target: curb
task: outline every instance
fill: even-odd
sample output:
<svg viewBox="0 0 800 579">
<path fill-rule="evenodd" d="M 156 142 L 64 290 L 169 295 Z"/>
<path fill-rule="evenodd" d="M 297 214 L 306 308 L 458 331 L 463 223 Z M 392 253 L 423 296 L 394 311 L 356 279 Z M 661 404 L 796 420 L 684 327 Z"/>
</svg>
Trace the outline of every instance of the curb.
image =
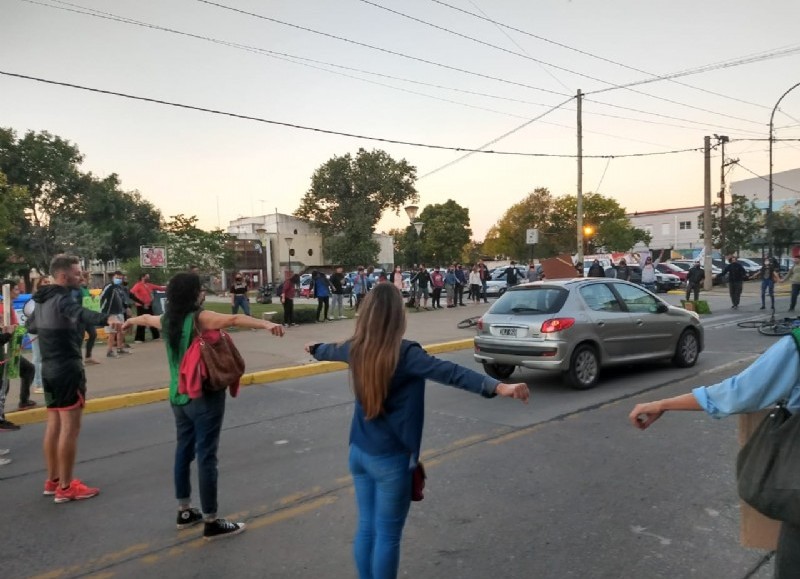
<svg viewBox="0 0 800 579">
<path fill-rule="evenodd" d="M 261 371 L 244 374 L 240 382 L 240 387 L 263 384 L 334 372 L 346 369 L 348 364 L 337 362 L 317 362 L 309 364 Z M 165 387 L 144 391 L 105 397 L 87 400 L 84 409 L 84 414 L 97 413 L 165 401 L 169 399 L 169 388 Z M 7 413 L 7 419 L 16 424 L 23 425 L 47 421 L 47 410 L 44 406 L 28 410 Z M 473 348 L 473 338 L 427 345 L 422 347 L 430 354 L 437 354 Z"/>
</svg>

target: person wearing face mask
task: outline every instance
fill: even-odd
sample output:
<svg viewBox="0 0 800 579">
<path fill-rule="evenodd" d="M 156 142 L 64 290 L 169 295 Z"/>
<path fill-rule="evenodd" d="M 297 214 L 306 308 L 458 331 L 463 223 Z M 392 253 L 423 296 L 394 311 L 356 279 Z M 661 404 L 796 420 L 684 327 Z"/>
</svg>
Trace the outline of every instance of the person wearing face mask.
<svg viewBox="0 0 800 579">
<path fill-rule="evenodd" d="M 251 316 L 249 300 L 247 295 L 248 287 L 247 283 L 245 282 L 241 273 L 237 273 L 234 278 L 234 282 L 230 288 L 232 313 L 233 315 L 237 314 L 240 308 L 241 308 L 245 315 Z"/>
<path fill-rule="evenodd" d="M 122 287 L 123 275 L 121 271 L 115 271 L 113 275 L 111 283 L 107 284 L 103 290 L 100 297 L 100 309 L 102 313 L 109 317 L 113 317 L 118 320 L 121 325 L 125 321 L 124 316 L 126 308 L 126 294 Z M 123 333 L 110 326 L 106 328 L 108 348 L 107 349 L 107 358 L 117 358 L 121 355 L 126 355 L 132 353 L 123 347 L 125 346 Z"/>
</svg>

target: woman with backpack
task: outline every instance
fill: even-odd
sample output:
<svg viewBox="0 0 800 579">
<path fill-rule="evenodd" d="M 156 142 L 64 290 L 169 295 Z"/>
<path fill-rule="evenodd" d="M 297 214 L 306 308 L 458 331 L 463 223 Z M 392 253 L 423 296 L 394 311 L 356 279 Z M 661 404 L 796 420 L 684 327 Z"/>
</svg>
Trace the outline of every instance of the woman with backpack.
<svg viewBox="0 0 800 579">
<path fill-rule="evenodd" d="M 214 391 L 203 388 L 198 397 L 190 397 L 196 393 L 190 388 L 187 393 L 181 391 L 179 383 L 182 363 L 192 341 L 198 333 L 218 331 L 231 326 L 267 330 L 274 336 L 284 336 L 283 326 L 241 314 L 226 315 L 204 310 L 200 307 L 204 297 L 199 276 L 192 273 L 179 273 L 171 279 L 167 287 L 168 309 L 162 317 L 146 314 L 130 318 L 124 323 L 123 330 L 135 325 L 164 330 L 167 338 L 165 342 L 170 373 L 169 395 L 177 432 L 177 442 L 174 464 L 174 479 L 175 495 L 178 502 L 177 528 L 182 529 L 204 522 L 203 538 L 210 540 L 240 533 L 246 528 L 244 522 L 231 522 L 217 517 L 217 453 L 226 400 L 226 389 Z M 190 467 L 196 455 L 201 511 L 191 506 Z M 230 391 L 234 397 L 238 390 L 238 385 Z"/>
</svg>

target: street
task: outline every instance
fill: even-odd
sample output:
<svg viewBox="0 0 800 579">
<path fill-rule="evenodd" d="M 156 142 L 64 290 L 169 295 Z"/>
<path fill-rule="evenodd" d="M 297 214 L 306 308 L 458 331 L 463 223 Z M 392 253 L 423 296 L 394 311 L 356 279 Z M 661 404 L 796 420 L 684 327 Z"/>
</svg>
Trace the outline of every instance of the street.
<svg viewBox="0 0 800 579">
<path fill-rule="evenodd" d="M 738 546 L 738 508 L 733 471 L 736 449 L 736 420 L 714 421 L 702 413 L 673 413 L 643 433 L 628 424 L 626 415 L 637 401 L 674 395 L 722 379 L 740 370 L 775 340 L 734 325 L 757 314 L 751 310 L 706 318 L 706 348 L 695 368 L 681 370 L 665 364 L 605 371 L 597 389 L 580 392 L 565 387 L 556 375 L 520 370 L 511 379 L 524 379 L 531 387 L 530 405 L 499 399 L 488 400 L 433 383 L 428 385 L 423 455 L 429 475 L 425 501 L 413 504 L 405 532 L 400 569 L 401 576 L 479 578 L 641 577 L 768 578 L 767 554 Z M 237 399 L 229 399 L 220 450 L 220 515 L 248 523 L 247 533 L 229 540 L 205 544 L 201 527 L 176 532 L 171 477 L 174 429 L 168 405 L 161 403 L 86 416 L 75 475 L 101 488 L 101 496 L 84 502 L 57 505 L 40 493 L 44 475 L 40 448 L 43 424 L 29 424 L 16 434 L 2 433 L 2 445 L 13 448 L 14 462 L 2 469 L 0 507 L 8 526 L 0 547 L 3 577 L 142 577 L 152 573 L 168 577 L 354 577 L 351 550 L 356 511 L 347 465 L 347 439 L 353 399 L 344 371 L 246 388 Z M 441 356 L 478 369 L 469 350 Z"/>
</svg>

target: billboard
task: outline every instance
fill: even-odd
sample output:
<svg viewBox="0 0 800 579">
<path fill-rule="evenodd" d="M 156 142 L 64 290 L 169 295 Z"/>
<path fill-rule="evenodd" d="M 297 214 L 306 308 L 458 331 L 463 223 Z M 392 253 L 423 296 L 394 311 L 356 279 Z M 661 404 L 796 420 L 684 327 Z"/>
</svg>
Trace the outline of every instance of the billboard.
<svg viewBox="0 0 800 579">
<path fill-rule="evenodd" d="M 140 265 L 144 268 L 152 268 L 167 267 L 166 248 L 162 246 L 140 246 Z"/>
</svg>

